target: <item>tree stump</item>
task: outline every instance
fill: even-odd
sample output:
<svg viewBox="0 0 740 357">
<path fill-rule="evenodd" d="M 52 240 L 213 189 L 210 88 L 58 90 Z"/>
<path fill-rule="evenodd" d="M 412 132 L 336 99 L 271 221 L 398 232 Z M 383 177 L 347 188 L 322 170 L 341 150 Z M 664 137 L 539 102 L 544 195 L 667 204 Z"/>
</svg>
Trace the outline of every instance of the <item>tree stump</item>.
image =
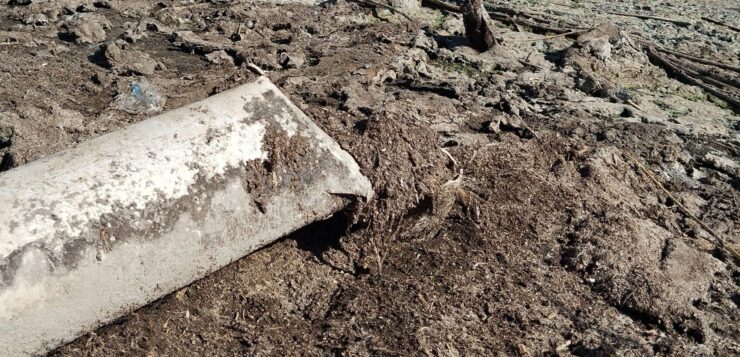
<svg viewBox="0 0 740 357">
<path fill-rule="evenodd" d="M 493 27 L 491 20 L 483 5 L 482 0 L 467 0 L 462 9 L 465 32 L 467 38 L 475 49 L 479 51 L 484 52 L 493 47 L 496 43 L 492 29 Z"/>
</svg>

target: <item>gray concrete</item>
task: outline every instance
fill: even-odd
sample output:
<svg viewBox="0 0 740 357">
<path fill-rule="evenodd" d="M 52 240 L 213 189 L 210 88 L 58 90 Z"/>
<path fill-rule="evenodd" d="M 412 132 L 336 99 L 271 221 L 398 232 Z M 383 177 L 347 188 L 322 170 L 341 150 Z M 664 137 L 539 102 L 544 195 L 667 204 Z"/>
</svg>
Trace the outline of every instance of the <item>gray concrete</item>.
<svg viewBox="0 0 740 357">
<path fill-rule="evenodd" d="M 71 149 L 0 174 L 0 356 L 16 356 L 42 353 L 183 286 L 308 223 L 331 215 L 346 204 L 346 195 L 370 197 L 373 189 L 351 157 L 302 113 L 265 78 L 84 143 Z"/>
</svg>

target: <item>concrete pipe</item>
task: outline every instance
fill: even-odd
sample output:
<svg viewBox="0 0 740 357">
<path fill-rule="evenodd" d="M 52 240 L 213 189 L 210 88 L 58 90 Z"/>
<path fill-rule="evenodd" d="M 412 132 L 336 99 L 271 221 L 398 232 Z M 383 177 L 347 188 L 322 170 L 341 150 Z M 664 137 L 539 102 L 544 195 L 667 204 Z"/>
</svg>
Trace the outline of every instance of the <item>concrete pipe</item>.
<svg viewBox="0 0 740 357">
<path fill-rule="evenodd" d="M 369 198 L 373 189 L 351 156 L 301 112 L 266 77 L 81 144 L 76 147 L 0 174 L 0 356 L 40 354 L 179 288 L 311 222 L 326 217 L 344 207 L 347 195 Z"/>
</svg>

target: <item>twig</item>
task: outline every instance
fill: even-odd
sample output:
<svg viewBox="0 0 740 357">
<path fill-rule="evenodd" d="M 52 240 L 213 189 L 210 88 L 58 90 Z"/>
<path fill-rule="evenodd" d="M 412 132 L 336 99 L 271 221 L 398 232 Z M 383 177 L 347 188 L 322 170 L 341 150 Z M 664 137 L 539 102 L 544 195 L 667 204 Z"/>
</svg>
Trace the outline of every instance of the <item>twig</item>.
<svg viewBox="0 0 740 357">
<path fill-rule="evenodd" d="M 376 240 L 377 238 L 372 240 L 374 252 L 376 256 L 376 259 L 378 267 L 378 271 L 379 275 L 382 275 L 383 267 L 383 258 L 378 247 Z"/>
<path fill-rule="evenodd" d="M 378 246 L 379 233 L 384 233 L 385 229 L 383 221 L 379 224 L 377 218 L 370 214 L 369 219 L 369 225 L 372 231 L 370 238 L 370 242 L 374 251 L 376 258 L 376 262 L 378 266 L 378 271 L 379 275 L 382 275 L 383 265 L 383 259 Z M 368 206 L 368 210 L 370 209 Z"/>
<path fill-rule="evenodd" d="M 265 72 L 259 67 L 253 63 L 251 63 L 251 62 L 247 64 L 246 67 L 256 74 L 260 76 L 264 76 L 265 74 Z"/>
<path fill-rule="evenodd" d="M 670 54 L 675 56 L 684 58 L 700 63 L 710 65 L 740 73 L 740 66 L 733 65 L 731 64 L 727 64 L 694 56 L 687 54 L 675 51 L 670 50 L 662 47 L 656 47 L 659 51 Z"/>
<path fill-rule="evenodd" d="M 521 28 L 518 24 L 512 17 L 507 15 L 507 19 L 509 19 L 514 26 L 517 32 L 523 32 Z"/>
<path fill-rule="evenodd" d="M 549 36 L 542 37 L 538 38 L 522 39 L 516 39 L 508 40 L 505 42 L 514 42 L 512 43 L 522 42 L 539 41 L 552 39 L 562 37 L 566 37 L 586 32 L 589 29 L 586 29 L 582 30 L 576 30 Z"/>
<path fill-rule="evenodd" d="M 692 25 L 691 22 L 673 19 L 661 17 L 646 15 L 626 13 L 616 12 L 606 12 L 609 14 L 628 17 L 632 17 L 641 19 L 650 20 L 654 20 L 668 22 L 684 27 L 688 27 Z"/>
<path fill-rule="evenodd" d="M 713 141 L 709 141 L 709 145 L 716 146 L 714 147 L 718 146 L 723 149 L 729 150 L 729 152 L 733 155 L 739 155 L 740 150 L 738 148 L 734 147 L 729 144 L 718 141 L 711 140 Z"/>
<path fill-rule="evenodd" d="M 371 0 L 349 0 L 352 2 L 365 5 L 372 5 L 372 6 L 385 8 L 393 12 L 403 16 L 405 18 L 410 21 L 415 21 L 410 16 L 392 6 L 376 2 L 377 1 Z"/>
<path fill-rule="evenodd" d="M 627 99 L 625 102 L 640 111 L 644 112 L 645 110 L 643 109 L 632 100 L 631 99 Z"/>
<path fill-rule="evenodd" d="M 515 118 L 516 116 L 521 122 L 524 127 L 531 132 L 535 139 L 539 141 L 540 139 L 536 132 L 530 127 L 528 125 L 524 119 L 520 116 L 517 114 L 515 114 Z"/>
<path fill-rule="evenodd" d="M 740 32 L 740 28 L 708 17 L 707 17 L 702 16 L 701 19 L 708 22 L 718 25 L 726 27 L 737 32 Z"/>
<path fill-rule="evenodd" d="M 106 228 L 101 228 L 99 232 L 99 234 L 100 240 L 103 245 L 104 250 L 107 252 L 111 252 L 112 250 L 111 242 L 110 238 L 110 234 Z"/>
<path fill-rule="evenodd" d="M 355 30 L 359 28 L 359 26 L 355 25 L 350 25 L 346 27 L 344 27 L 340 26 L 329 32 L 325 34 L 317 36 L 319 37 L 317 38 L 326 38 L 342 30 L 347 31 Z"/>
<path fill-rule="evenodd" d="M 452 155 L 444 148 L 440 148 L 440 149 L 450 160 L 453 164 L 453 168 L 460 166 L 458 164 L 458 163 Z"/>
<path fill-rule="evenodd" d="M 740 259 L 740 254 L 731 247 L 726 246 L 722 238 L 709 227 L 700 219 L 692 213 L 656 178 L 650 170 L 646 167 L 630 152 L 625 152 L 626 156 L 635 163 L 638 168 L 665 194 L 688 216 L 703 228 L 707 232 L 716 239 L 716 242 L 719 247 L 731 253 L 736 259 Z"/>
</svg>

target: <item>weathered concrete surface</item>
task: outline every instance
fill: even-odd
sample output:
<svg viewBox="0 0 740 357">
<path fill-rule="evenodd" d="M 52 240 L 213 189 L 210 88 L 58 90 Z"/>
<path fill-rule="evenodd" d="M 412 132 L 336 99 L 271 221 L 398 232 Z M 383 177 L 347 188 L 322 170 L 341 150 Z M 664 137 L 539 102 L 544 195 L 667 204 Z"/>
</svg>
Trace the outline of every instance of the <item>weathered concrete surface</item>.
<svg viewBox="0 0 740 357">
<path fill-rule="evenodd" d="M 372 188 L 352 158 L 303 114 L 267 78 L 262 79 L 79 145 L 75 148 L 0 174 L 0 357 L 43 353 L 89 330 L 191 282 L 308 223 L 332 214 L 346 204 L 343 195 L 372 196 Z"/>
</svg>

